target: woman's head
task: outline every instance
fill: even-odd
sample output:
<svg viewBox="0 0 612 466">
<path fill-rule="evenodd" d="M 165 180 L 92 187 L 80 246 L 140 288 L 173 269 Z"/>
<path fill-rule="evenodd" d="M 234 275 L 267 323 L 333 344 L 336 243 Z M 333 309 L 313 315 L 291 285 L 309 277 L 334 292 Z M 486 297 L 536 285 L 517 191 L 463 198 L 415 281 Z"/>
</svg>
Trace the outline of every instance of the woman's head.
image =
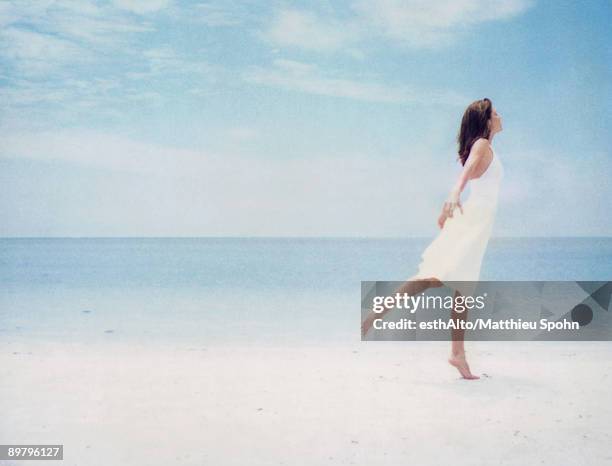
<svg viewBox="0 0 612 466">
<path fill-rule="evenodd" d="M 459 147 L 458 152 L 461 163 L 464 164 L 468 157 L 472 146 L 477 139 L 482 138 L 490 139 L 491 136 L 502 130 L 501 118 L 494 109 L 490 99 L 486 98 L 471 103 L 464 112 L 459 133 L 457 140 Z"/>
</svg>

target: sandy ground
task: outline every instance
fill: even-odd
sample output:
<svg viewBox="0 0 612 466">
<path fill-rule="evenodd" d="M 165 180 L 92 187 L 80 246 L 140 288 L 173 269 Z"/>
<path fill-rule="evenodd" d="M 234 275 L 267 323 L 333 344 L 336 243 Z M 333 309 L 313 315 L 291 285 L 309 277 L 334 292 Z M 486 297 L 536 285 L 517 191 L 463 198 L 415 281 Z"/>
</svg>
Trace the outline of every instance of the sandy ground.
<svg viewBox="0 0 612 466">
<path fill-rule="evenodd" d="M 0 444 L 64 444 L 64 465 L 331 465 L 335 464 L 380 465 L 418 464 L 489 465 L 501 464 L 526 465 L 612 464 L 612 343 L 534 343 L 468 342 L 473 372 L 486 375 L 479 381 L 463 381 L 445 361 L 448 345 L 440 342 L 359 342 L 349 346 L 325 347 L 149 347 L 121 344 L 97 345 L 0 343 Z M 55 463 L 0 461 L 0 464 L 61 464 Z"/>
</svg>

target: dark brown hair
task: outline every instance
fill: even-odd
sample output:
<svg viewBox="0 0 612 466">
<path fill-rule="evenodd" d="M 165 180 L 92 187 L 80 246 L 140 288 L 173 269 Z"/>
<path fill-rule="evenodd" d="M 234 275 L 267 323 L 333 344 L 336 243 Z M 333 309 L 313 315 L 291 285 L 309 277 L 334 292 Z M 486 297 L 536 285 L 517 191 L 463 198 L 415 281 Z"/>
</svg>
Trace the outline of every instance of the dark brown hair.
<svg viewBox="0 0 612 466">
<path fill-rule="evenodd" d="M 468 157 L 473 144 L 480 138 L 489 138 L 490 132 L 489 120 L 491 119 L 492 111 L 492 104 L 491 100 L 486 98 L 472 102 L 466 109 L 462 118 L 460 130 L 457 138 L 459 159 L 462 165 L 464 165 Z"/>
</svg>

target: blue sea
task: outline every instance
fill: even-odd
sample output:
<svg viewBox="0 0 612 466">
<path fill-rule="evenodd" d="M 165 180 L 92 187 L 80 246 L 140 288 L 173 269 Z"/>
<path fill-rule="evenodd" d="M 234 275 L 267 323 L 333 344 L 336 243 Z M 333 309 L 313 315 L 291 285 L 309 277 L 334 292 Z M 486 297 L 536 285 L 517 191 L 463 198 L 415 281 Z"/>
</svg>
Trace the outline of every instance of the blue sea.
<svg viewBox="0 0 612 466">
<path fill-rule="evenodd" d="M 422 252 L 432 239 L 272 238 L 0 238 L 0 338 L 7 342 L 36 340 L 87 343 L 109 342 L 178 343 L 186 345 L 231 344 L 275 344 L 355 341 L 359 339 L 360 285 L 361 280 L 405 280 L 415 273 Z M 612 280 L 612 238 L 492 238 L 489 244 L 481 272 L 481 280 Z"/>
</svg>

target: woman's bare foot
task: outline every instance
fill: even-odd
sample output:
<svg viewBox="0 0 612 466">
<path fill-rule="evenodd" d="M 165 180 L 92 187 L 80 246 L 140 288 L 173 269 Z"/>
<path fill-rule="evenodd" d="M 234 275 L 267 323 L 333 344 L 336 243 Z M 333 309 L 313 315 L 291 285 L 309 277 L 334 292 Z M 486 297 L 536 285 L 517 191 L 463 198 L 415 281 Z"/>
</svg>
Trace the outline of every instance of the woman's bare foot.
<svg viewBox="0 0 612 466">
<path fill-rule="evenodd" d="M 459 372 L 464 379 L 473 380 L 479 379 L 480 377 L 472 374 L 468 364 L 465 357 L 465 352 L 460 354 L 452 354 L 448 361 L 452 365 L 457 368 Z"/>
<path fill-rule="evenodd" d="M 378 313 L 370 312 L 366 318 L 362 323 L 361 328 L 361 335 L 364 339 L 366 335 L 372 326 L 374 321 L 375 320 L 381 316 Z"/>
</svg>

